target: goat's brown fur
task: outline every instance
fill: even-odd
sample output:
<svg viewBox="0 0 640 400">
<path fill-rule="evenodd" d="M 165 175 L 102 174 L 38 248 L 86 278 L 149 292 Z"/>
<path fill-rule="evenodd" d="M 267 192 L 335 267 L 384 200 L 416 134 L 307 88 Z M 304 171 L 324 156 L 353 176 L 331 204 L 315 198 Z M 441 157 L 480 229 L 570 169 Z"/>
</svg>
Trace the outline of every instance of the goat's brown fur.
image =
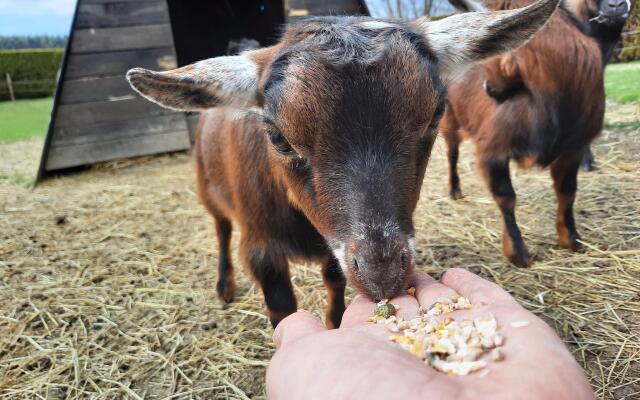
<svg viewBox="0 0 640 400">
<path fill-rule="evenodd" d="M 215 220 L 219 246 L 219 296 L 228 302 L 234 295 L 233 268 L 229 254 L 232 224 L 241 230 L 240 259 L 262 288 L 271 321 L 274 325 L 297 308 L 289 273 L 289 261 L 319 262 L 328 292 L 327 326 L 339 326 L 344 308 L 345 274 L 359 291 L 374 299 L 388 298 L 404 290 L 413 266 L 415 250 L 413 216 L 438 122 L 444 110 L 445 87 L 442 81 L 459 63 L 468 64 L 516 47 L 533 35 L 545 22 L 557 6 L 557 0 L 541 0 L 530 7 L 512 12 L 458 15 L 432 24 L 422 18 L 414 23 L 375 20 L 368 18 L 316 18 L 290 26 L 277 46 L 232 56 L 209 59 L 174 71 L 162 72 L 135 69 L 126 74 L 133 87 L 144 97 L 175 110 L 201 110 L 224 107 L 203 113 L 197 134 L 195 152 L 199 197 Z"/>
<path fill-rule="evenodd" d="M 504 222 L 503 243 L 505 256 L 516 265 L 529 265 L 530 258 L 515 220 L 515 194 L 509 178 L 509 161 L 514 160 L 523 168 L 550 166 L 558 199 L 558 224 L 559 243 L 562 247 L 577 249 L 579 244 L 572 213 L 572 208 L 576 187 L 576 178 L 580 157 L 602 128 L 604 109 L 603 69 L 600 50 L 596 41 L 584 34 L 567 10 L 560 9 L 530 42 L 512 53 L 492 59 L 470 70 L 463 79 L 450 86 L 448 106 L 439 128 L 447 142 L 450 166 L 450 193 L 455 200 L 461 197 L 456 165 L 460 140 L 468 136 L 475 142 L 478 165 L 502 213 Z M 508 9 L 525 5 L 528 0 L 498 0 L 489 5 L 495 9 Z"/>
</svg>

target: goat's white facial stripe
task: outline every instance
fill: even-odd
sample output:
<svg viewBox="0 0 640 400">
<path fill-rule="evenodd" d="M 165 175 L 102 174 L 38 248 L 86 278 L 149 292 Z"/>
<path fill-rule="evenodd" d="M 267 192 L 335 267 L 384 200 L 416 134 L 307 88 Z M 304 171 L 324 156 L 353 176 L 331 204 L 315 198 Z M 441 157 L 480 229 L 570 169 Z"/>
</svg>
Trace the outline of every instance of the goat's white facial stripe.
<svg viewBox="0 0 640 400">
<path fill-rule="evenodd" d="M 412 254 L 412 256 L 415 256 L 416 252 L 416 246 L 415 239 L 414 237 L 410 237 L 408 240 L 408 246 Z"/>
<path fill-rule="evenodd" d="M 341 268 L 344 272 L 347 272 L 348 268 L 348 267 L 345 262 L 346 250 L 346 245 L 343 243 L 338 243 L 340 244 L 336 247 L 332 247 L 332 250 L 336 259 L 337 259 Z"/>
</svg>

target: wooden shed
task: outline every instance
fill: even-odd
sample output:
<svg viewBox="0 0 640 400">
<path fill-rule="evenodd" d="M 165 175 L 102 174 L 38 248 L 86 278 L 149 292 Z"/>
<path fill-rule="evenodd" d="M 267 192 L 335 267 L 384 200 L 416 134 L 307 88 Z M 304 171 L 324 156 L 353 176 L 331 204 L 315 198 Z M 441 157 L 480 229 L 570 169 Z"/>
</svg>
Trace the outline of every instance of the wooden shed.
<svg viewBox="0 0 640 400">
<path fill-rule="evenodd" d="M 197 117 L 167 110 L 143 99 L 131 90 L 125 78 L 126 71 L 134 66 L 160 70 L 172 69 L 202 59 L 225 54 L 230 40 L 251 38 L 259 41 L 261 45 L 269 45 L 276 41 L 281 26 L 289 16 L 293 18 L 311 15 L 366 14 L 366 5 L 360 0 L 104 0 L 78 0 L 60 75 L 38 175 L 39 181 L 53 172 L 109 160 L 189 149 Z"/>
</svg>

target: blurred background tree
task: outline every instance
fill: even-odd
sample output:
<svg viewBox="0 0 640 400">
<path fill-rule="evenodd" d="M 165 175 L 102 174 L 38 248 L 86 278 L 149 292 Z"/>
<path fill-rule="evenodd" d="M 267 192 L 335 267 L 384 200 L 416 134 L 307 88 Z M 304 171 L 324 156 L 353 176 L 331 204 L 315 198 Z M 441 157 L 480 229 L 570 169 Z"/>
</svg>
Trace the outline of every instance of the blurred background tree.
<svg viewBox="0 0 640 400">
<path fill-rule="evenodd" d="M 68 37 L 65 36 L 39 35 L 37 36 L 0 36 L 0 49 L 35 49 L 58 48 L 64 48 Z"/>
<path fill-rule="evenodd" d="M 622 41 L 620 51 L 614 59 L 622 62 L 636 60 L 640 60 L 640 0 L 636 0 L 633 4 L 632 11 L 623 31 Z"/>
</svg>

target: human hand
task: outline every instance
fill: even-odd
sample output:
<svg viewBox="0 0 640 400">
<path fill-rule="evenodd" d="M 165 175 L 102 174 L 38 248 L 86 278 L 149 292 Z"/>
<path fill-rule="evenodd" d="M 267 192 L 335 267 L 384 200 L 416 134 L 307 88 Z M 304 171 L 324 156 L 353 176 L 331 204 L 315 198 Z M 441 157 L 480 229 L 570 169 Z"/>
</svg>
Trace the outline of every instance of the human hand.
<svg viewBox="0 0 640 400">
<path fill-rule="evenodd" d="M 439 283 L 424 273 L 414 273 L 411 285 L 416 288 L 415 297 L 404 295 L 391 300 L 400 307 L 396 315 L 405 319 L 411 319 L 418 315 L 418 307 L 428 308 L 440 297 L 450 297 L 456 293 L 469 298 L 474 306 L 471 310 L 458 310 L 446 315 L 454 319 L 476 318 L 491 312 L 498 321 L 499 332 L 505 337 L 505 343 L 500 349 L 505 359 L 495 362 L 491 362 L 482 370 L 467 376 L 450 376 L 437 371 L 418 358 L 388 340 L 390 333 L 383 325 L 365 322 L 374 313 L 375 303 L 361 295 L 357 296 L 347 309 L 339 329 L 327 330 L 322 322 L 310 313 L 300 311 L 284 319 L 275 330 L 274 339 L 278 349 L 271 361 L 267 373 L 266 382 L 268 398 L 273 400 L 286 399 L 368 399 L 498 399 L 594 399 L 594 394 L 582 370 L 555 332 L 543 321 L 522 307 L 506 292 L 496 285 L 462 269 L 450 269 Z M 510 322 L 528 320 L 529 326 L 517 328 L 511 326 Z"/>
</svg>

